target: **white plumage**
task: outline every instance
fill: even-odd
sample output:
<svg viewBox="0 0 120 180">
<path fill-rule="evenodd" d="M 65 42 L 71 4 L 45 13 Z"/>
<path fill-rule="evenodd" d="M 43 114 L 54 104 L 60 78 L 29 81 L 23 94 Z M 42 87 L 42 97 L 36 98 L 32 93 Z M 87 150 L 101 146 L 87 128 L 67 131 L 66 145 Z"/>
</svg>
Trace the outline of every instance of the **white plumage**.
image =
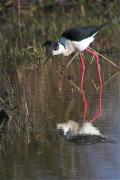
<svg viewBox="0 0 120 180">
<path fill-rule="evenodd" d="M 75 49 L 80 52 L 84 51 L 85 49 L 89 47 L 89 46 L 94 40 L 94 36 L 92 36 L 90 37 L 85 39 L 79 42 L 75 41 L 72 41 L 72 43 Z"/>
<path fill-rule="evenodd" d="M 72 28 L 68 29 L 62 33 L 60 38 L 58 42 L 51 41 L 47 41 L 47 42 L 42 45 L 50 47 L 51 55 L 50 57 L 56 55 L 63 54 L 64 56 L 68 56 L 75 51 L 82 52 L 88 48 L 90 44 L 94 41 L 94 37 L 106 23 L 103 24 L 99 26 L 94 26 L 80 27 Z M 44 64 L 48 61 L 49 58 L 47 58 L 47 59 Z"/>
<path fill-rule="evenodd" d="M 98 128 L 93 126 L 90 122 L 87 122 L 83 123 L 81 127 L 80 127 L 78 123 L 72 120 L 70 120 L 66 123 L 61 123 L 57 124 L 57 128 L 59 131 L 59 129 L 63 130 L 64 134 L 64 135 L 68 135 L 66 134 L 70 131 L 72 135 L 94 135 L 101 136 L 101 134 Z"/>
</svg>

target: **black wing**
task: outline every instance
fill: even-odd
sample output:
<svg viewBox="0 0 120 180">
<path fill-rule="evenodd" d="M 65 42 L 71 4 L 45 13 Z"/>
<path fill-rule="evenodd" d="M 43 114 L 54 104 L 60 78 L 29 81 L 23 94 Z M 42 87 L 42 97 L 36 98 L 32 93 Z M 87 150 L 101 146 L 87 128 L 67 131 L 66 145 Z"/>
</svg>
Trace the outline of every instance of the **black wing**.
<svg viewBox="0 0 120 180">
<path fill-rule="evenodd" d="M 106 23 L 100 26 L 92 26 L 82 27 L 78 28 L 80 27 L 76 28 L 71 28 L 62 33 L 62 34 L 61 36 L 73 41 L 80 41 L 93 35 L 101 29 Z"/>
</svg>

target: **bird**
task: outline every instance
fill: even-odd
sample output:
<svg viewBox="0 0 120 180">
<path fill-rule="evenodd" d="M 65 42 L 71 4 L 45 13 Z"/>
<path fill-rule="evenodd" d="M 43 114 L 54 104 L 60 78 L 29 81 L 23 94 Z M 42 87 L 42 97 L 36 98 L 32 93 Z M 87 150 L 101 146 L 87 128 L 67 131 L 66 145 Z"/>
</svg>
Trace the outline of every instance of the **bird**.
<svg viewBox="0 0 120 180">
<path fill-rule="evenodd" d="M 78 122 L 71 120 L 69 120 L 65 123 L 58 123 L 56 128 L 57 128 L 58 131 L 62 131 L 67 141 L 74 143 L 83 145 L 88 144 L 92 144 L 97 143 L 106 142 L 108 141 L 107 136 L 102 135 L 98 128 L 92 125 L 93 124 L 89 122 L 85 122 L 80 125 L 79 124 Z"/>
<path fill-rule="evenodd" d="M 66 136 L 68 132 L 71 132 L 72 135 L 89 134 L 90 135 L 101 135 L 101 134 L 98 128 L 93 126 L 90 122 L 85 122 L 82 124 L 81 125 L 77 122 L 73 120 L 69 120 L 65 123 L 58 123 L 56 128 L 58 129 L 56 130 L 62 130 L 65 136 Z"/>
<path fill-rule="evenodd" d="M 81 52 L 82 52 L 88 48 L 90 44 L 94 41 L 95 37 L 95 36 L 101 29 L 103 27 L 107 24 L 105 23 L 103 24 L 98 26 L 94 26 L 78 27 L 74 27 L 66 30 L 62 33 L 60 38 L 58 42 L 52 41 L 46 41 L 43 45 L 43 47 L 49 47 L 51 52 L 51 56 L 62 54 L 65 56 L 69 56 L 71 54 L 76 51 Z M 48 57 L 47 60 L 43 63 L 45 64 L 49 59 Z"/>
<path fill-rule="evenodd" d="M 100 85 L 99 100 L 99 108 L 95 116 L 89 121 L 94 122 L 101 114 L 101 110 L 102 88 L 102 82 L 100 66 L 99 61 L 99 57 L 98 53 L 89 47 L 91 44 L 92 43 L 94 42 L 96 34 L 107 24 L 107 22 L 100 25 L 94 25 L 82 27 L 73 27 L 66 30 L 62 33 L 58 42 L 52 41 L 46 41 L 43 45 L 43 47 L 45 47 L 49 48 L 50 54 L 44 63 L 45 65 L 50 58 L 50 57 L 62 54 L 65 56 L 69 56 L 70 55 L 74 52 L 79 52 L 80 54 L 80 59 L 82 66 L 82 75 L 80 85 L 80 90 L 81 90 L 84 102 L 84 121 L 86 118 L 87 109 L 88 107 L 87 100 L 83 91 L 83 85 L 85 73 L 85 67 L 83 55 L 84 51 L 87 51 L 93 57 L 95 57 L 98 71 L 98 77 Z"/>
</svg>

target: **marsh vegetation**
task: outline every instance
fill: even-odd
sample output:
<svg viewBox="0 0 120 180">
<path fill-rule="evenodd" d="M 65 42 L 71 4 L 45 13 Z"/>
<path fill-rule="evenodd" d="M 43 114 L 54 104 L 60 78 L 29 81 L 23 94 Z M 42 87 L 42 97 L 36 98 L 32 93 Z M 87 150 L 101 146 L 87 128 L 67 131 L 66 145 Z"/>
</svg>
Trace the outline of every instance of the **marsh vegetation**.
<svg viewBox="0 0 120 180">
<path fill-rule="evenodd" d="M 102 147 L 97 146 L 93 149 L 91 146 L 90 149 L 82 147 L 81 152 L 79 148 L 71 146 L 59 138 L 56 132 L 56 124 L 66 122 L 69 118 L 79 122 L 83 121 L 83 101 L 77 89 L 72 86 L 67 77 L 71 77 L 73 81 L 78 87 L 81 75 L 81 67 L 77 56 L 65 73 L 65 77 L 62 81 L 56 72 L 60 72 L 70 59 L 62 56 L 54 57 L 46 66 L 42 65 L 47 55 L 41 45 L 48 39 L 58 40 L 61 32 L 67 28 L 72 26 L 96 24 L 101 24 L 108 21 L 108 25 L 101 31 L 92 47 L 101 53 L 119 66 L 120 52 L 120 16 L 118 0 L 108 1 L 98 0 L 94 2 L 93 0 L 87 1 L 81 0 L 77 1 L 54 1 L 50 0 L 44 1 L 33 1 L 29 2 L 20 0 L 16 1 L 12 0 L 0 1 L 0 109 L 6 113 L 1 122 L 0 127 L 0 179 L 40 179 L 46 179 L 50 178 L 55 179 L 68 179 L 78 179 L 80 169 L 81 177 L 89 177 L 93 179 L 97 178 L 120 177 L 118 171 L 119 163 L 115 154 L 117 154 L 119 143 L 114 146 L 107 144 Z M 110 135 L 113 139 L 117 141 L 119 136 L 119 131 L 120 83 L 120 75 L 118 69 L 101 58 L 100 62 L 103 81 L 103 99 L 102 116 L 97 124 L 105 134 Z M 85 54 L 86 72 L 85 82 L 84 86 L 89 102 L 90 109 L 87 116 L 92 117 L 98 104 L 98 92 L 99 86 L 96 75 L 96 66 L 95 61 Z M 100 162 L 104 163 L 103 168 L 107 170 L 102 175 L 103 169 L 98 172 L 99 167 L 102 166 L 98 163 L 98 170 L 92 162 L 94 158 L 95 163 Z M 91 164 L 96 173 L 96 175 L 90 170 Z M 6 117 L 7 118 L 6 127 L 2 128 Z M 97 150 L 102 156 L 101 161 L 98 157 Z M 84 167 L 81 166 L 78 159 L 84 162 Z M 116 168 L 111 170 L 111 166 L 116 166 Z M 97 156 L 91 155 L 91 151 Z M 59 158 L 60 164 L 56 164 Z M 63 162 L 65 169 L 63 167 L 62 162 Z M 13 165 L 15 162 L 16 168 Z M 21 167 L 21 174 L 19 170 Z"/>
</svg>

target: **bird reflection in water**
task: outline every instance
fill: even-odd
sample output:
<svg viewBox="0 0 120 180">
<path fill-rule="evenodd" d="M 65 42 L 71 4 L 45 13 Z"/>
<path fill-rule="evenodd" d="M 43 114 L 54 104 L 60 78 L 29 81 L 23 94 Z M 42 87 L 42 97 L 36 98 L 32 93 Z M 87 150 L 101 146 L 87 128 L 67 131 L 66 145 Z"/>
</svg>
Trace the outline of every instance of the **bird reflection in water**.
<svg viewBox="0 0 120 180">
<path fill-rule="evenodd" d="M 59 123 L 58 122 L 57 127 L 58 132 L 59 130 L 63 131 L 64 135 L 67 139 L 70 143 L 71 142 L 83 145 L 89 144 L 93 144 L 102 142 L 106 142 L 107 138 L 107 137 L 101 134 L 98 128 L 93 126 L 93 124 L 89 122 L 84 122 L 80 127 L 79 123 L 76 122 L 72 120 L 70 120 L 66 123 Z"/>
</svg>

